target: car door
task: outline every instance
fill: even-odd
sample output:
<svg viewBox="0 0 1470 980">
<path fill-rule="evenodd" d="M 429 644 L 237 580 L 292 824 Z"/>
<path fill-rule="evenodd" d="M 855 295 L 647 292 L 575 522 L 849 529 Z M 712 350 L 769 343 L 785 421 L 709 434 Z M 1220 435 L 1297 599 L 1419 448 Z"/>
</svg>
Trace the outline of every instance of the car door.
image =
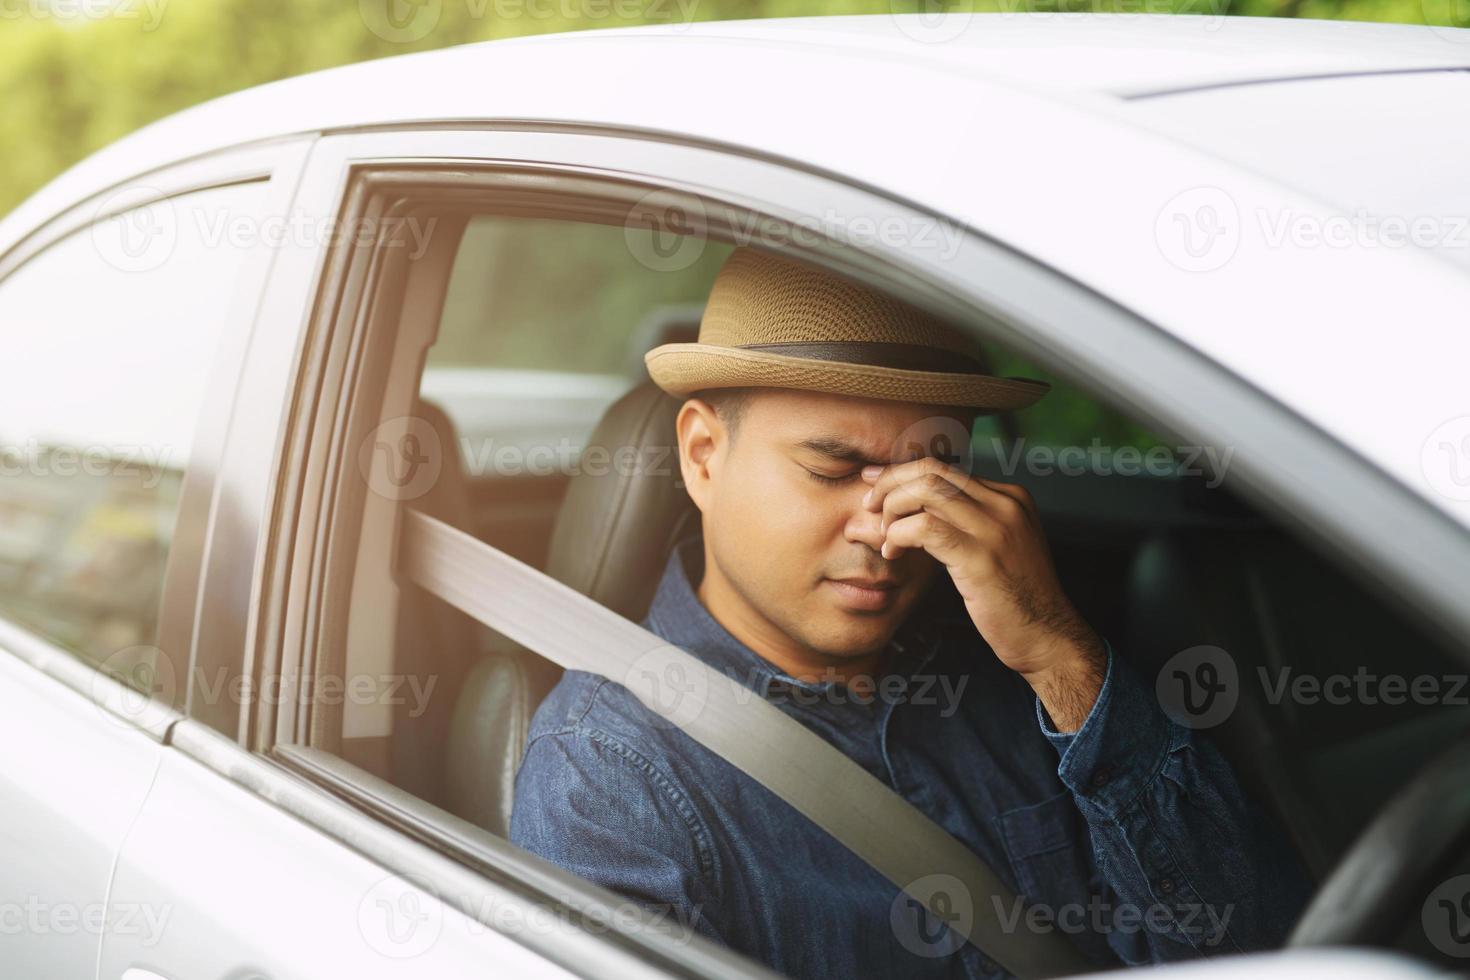
<svg viewBox="0 0 1470 980">
<path fill-rule="evenodd" d="M 396 827 L 367 817 L 321 784 L 287 771 L 280 755 L 254 754 L 251 726 L 260 713 L 295 701 L 294 674 L 261 660 L 254 638 L 296 615 L 282 609 L 271 584 L 273 571 L 298 534 L 309 540 L 317 517 L 310 508 L 280 510 L 273 486 L 292 478 L 293 460 L 281 447 L 303 434 L 314 439 L 311 420 L 324 398 L 295 389 L 297 370 L 315 336 L 313 312 L 323 291 L 346 290 L 332 242 L 346 174 L 342 159 L 313 155 L 309 167 L 305 147 L 291 151 L 255 215 L 241 223 L 239 233 L 270 272 L 248 296 L 236 290 L 229 308 L 249 312 L 230 370 L 213 381 L 229 408 L 213 422 L 208 450 L 210 494 L 194 573 L 169 584 L 195 616 L 160 662 L 175 668 L 172 693 L 179 710 L 163 728 L 168 745 L 153 751 L 126 814 L 117 815 L 111 907 L 153 910 L 152 928 L 108 927 L 84 974 L 138 980 L 222 977 L 255 980 L 322 977 L 471 977 L 493 970 L 520 976 L 600 975 L 643 976 L 660 973 L 624 948 L 610 947 L 538 898 L 445 857 Z"/>
<path fill-rule="evenodd" d="M 215 232 L 234 221 L 255 222 L 270 192 L 270 163 L 249 153 L 227 164 L 189 165 L 112 191 L 64 211 L 0 259 L 0 336 L 7 371 L 0 392 L 0 735 L 7 749 L 0 767 L 0 838 L 8 842 L 0 873 L 0 954 L 10 976 L 95 977 L 100 938 L 107 929 L 149 943 L 168 924 L 169 908 L 108 901 L 113 864 L 167 751 L 162 744 L 177 717 L 187 656 L 176 640 L 189 635 L 194 605 L 184 597 L 200 561 L 199 532 L 213 484 L 207 449 L 212 421 L 223 408 L 212 372 L 228 371 L 246 318 L 231 316 L 233 294 L 257 292 L 265 271 L 249 251 Z"/>
</svg>

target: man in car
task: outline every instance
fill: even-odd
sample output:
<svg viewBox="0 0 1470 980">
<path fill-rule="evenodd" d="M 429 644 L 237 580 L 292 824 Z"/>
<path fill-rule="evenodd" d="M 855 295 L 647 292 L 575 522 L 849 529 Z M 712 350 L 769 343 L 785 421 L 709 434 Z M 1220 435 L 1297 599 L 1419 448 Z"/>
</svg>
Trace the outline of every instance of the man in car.
<svg viewBox="0 0 1470 980">
<path fill-rule="evenodd" d="M 977 478 L 950 457 L 963 454 L 977 412 L 1023 409 L 1048 391 L 1043 382 L 989 376 L 964 336 L 914 307 L 810 265 L 739 247 L 716 278 L 695 344 L 665 344 L 646 356 L 652 380 L 684 401 L 677 417 L 679 466 L 702 525 L 671 554 L 644 625 L 779 707 L 892 788 L 994 868 L 1027 903 L 1020 909 L 966 895 L 975 916 L 998 915 L 1007 931 L 1057 929 L 1100 966 L 1169 961 L 1279 945 L 1306 897 L 1296 857 L 1242 793 L 1226 762 L 1208 742 L 1170 719 L 1147 684 L 1080 615 L 1058 584 L 1034 502 L 1021 486 Z M 999 976 L 1005 971 L 788 804 L 648 709 L 623 686 L 590 674 L 569 671 L 536 714 L 517 783 L 511 838 L 530 850 L 791 976 Z"/>
</svg>

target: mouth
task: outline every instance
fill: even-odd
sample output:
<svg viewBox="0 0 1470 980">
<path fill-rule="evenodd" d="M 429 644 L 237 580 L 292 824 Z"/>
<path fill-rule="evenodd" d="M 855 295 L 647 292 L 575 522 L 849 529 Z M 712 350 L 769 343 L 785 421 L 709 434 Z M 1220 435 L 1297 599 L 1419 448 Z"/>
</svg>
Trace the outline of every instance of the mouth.
<svg viewBox="0 0 1470 980">
<path fill-rule="evenodd" d="M 897 582 L 893 579 L 872 579 L 855 577 L 842 579 L 824 578 L 824 584 L 833 590 L 842 604 L 856 611 L 880 611 L 891 605 L 897 596 Z"/>
</svg>

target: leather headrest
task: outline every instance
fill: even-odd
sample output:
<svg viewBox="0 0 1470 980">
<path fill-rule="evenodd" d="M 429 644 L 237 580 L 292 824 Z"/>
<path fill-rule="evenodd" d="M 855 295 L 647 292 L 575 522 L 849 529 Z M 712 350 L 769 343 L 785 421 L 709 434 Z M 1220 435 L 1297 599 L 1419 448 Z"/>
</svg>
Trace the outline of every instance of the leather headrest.
<svg viewBox="0 0 1470 980">
<path fill-rule="evenodd" d="M 645 615 L 675 540 L 697 527 L 698 513 L 684 488 L 680 474 L 675 421 L 680 402 L 647 382 L 628 392 L 609 408 L 591 437 L 568 488 L 552 535 L 547 573 L 635 622 Z"/>
</svg>

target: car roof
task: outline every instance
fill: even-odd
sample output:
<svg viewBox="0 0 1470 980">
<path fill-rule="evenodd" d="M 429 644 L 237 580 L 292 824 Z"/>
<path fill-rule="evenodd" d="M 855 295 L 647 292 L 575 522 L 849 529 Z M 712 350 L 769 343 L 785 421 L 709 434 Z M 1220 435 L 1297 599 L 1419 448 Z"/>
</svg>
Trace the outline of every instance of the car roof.
<svg viewBox="0 0 1470 980">
<path fill-rule="evenodd" d="M 1470 214 L 1470 125 L 1470 29 L 1196 15 L 960 13 L 941 16 L 880 15 L 678 24 L 509 39 L 360 63 L 253 88 L 180 113 L 135 133 L 77 165 L 0 222 L 0 256 L 61 210 L 166 165 L 221 149 L 291 136 L 413 125 L 574 126 L 724 146 L 830 173 L 975 227 L 1129 308 L 1287 404 L 1470 526 L 1470 500 L 1427 484 L 1423 473 L 1444 437 L 1437 427 L 1467 413 L 1462 372 L 1470 352 L 1462 311 L 1470 307 L 1467 249 L 1313 248 L 1290 239 L 1296 217 L 1330 222 L 1347 209 L 1366 208 L 1401 216 Z M 1160 249 L 1167 209 L 1200 189 L 1227 187 L 1245 230 L 1230 265 L 1203 275 Z M 1443 224 L 1441 234 L 1458 243 L 1465 230 Z M 1383 370 L 1396 354 L 1414 370 Z"/>
<path fill-rule="evenodd" d="M 1023 92 L 1079 102 L 1144 98 L 1276 80 L 1470 68 L 1470 29 L 1273 18 L 1151 14 L 956 13 L 817 17 L 678 23 L 511 38 L 363 62 L 261 85 L 186 109 L 125 137 L 64 173 L 0 223 L 0 255 L 35 225 L 80 199 L 169 163 L 233 146 L 296 134 L 429 121 L 491 120 L 519 115 L 505 103 L 504 66 L 520 66 L 540 84 L 564 76 L 595 77 L 616 92 L 621 81 L 650 93 L 646 79 L 619 67 L 676 48 L 706 56 L 715 85 L 757 72 L 785 73 L 807 84 L 840 85 L 840 79 L 800 79 L 802 62 L 841 61 L 858 70 L 880 57 L 897 85 L 906 72 L 939 73 L 992 84 L 998 93 Z M 617 119 L 597 119 L 591 98 L 584 114 L 569 106 L 562 121 L 634 127 L 665 128 L 678 118 L 673 131 L 718 141 L 722 133 L 698 97 L 678 99 L 668 90 L 657 93 L 657 112 L 630 95 Z M 680 106 L 687 119 L 667 111 Z"/>
</svg>

